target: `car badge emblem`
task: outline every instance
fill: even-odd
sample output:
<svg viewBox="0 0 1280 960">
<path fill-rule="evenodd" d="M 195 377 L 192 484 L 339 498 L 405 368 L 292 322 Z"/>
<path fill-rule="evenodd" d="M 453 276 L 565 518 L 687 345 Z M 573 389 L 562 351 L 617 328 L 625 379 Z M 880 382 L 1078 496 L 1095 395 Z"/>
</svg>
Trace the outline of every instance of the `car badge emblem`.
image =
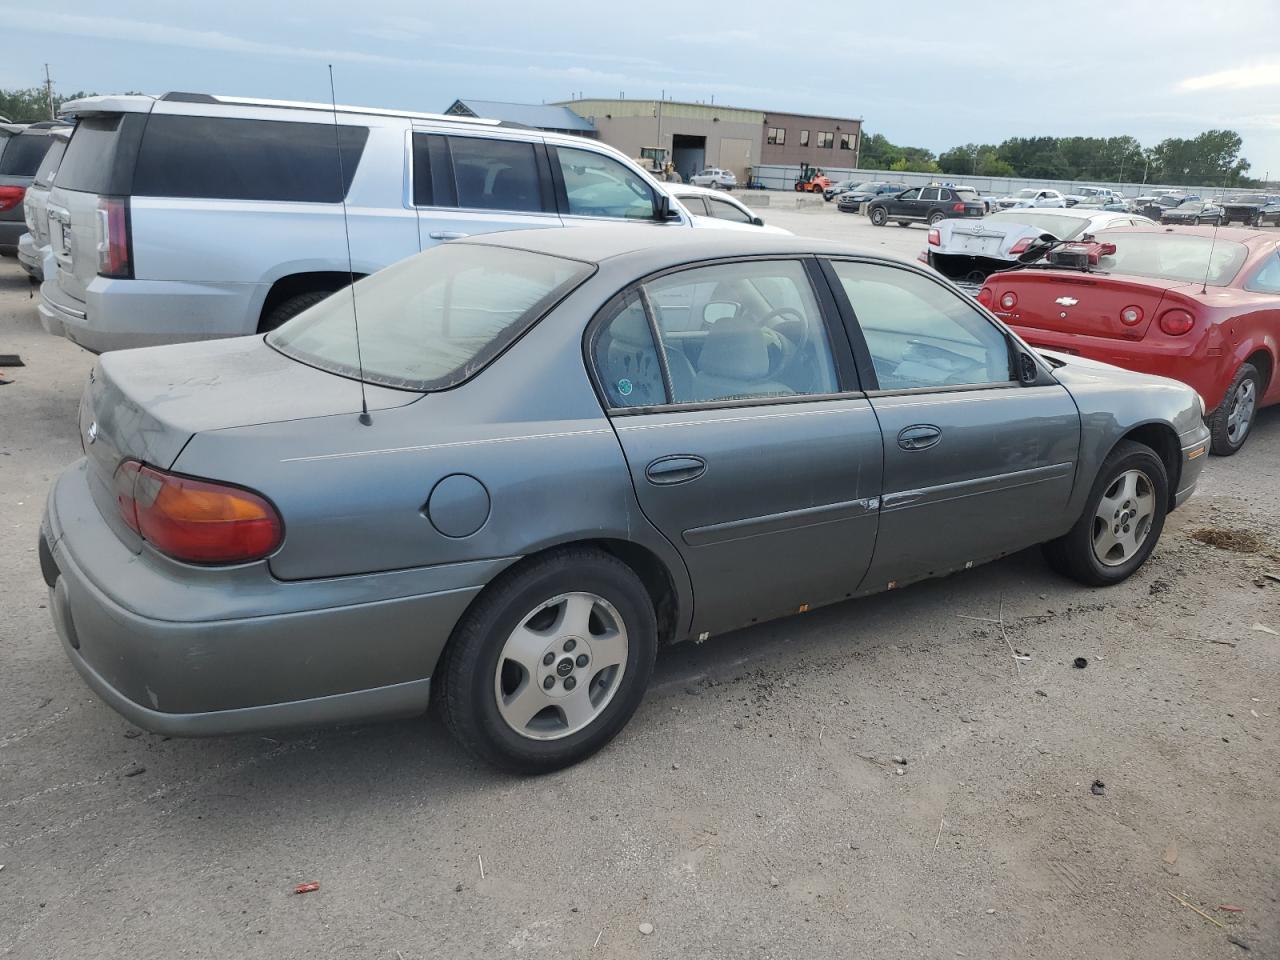
<svg viewBox="0 0 1280 960">
<path fill-rule="evenodd" d="M 634 388 L 633 384 L 629 379 L 623 378 L 618 381 L 617 386 L 620 394 L 625 397 L 631 395 Z"/>
<path fill-rule="evenodd" d="M 86 431 L 86 435 L 87 443 L 91 445 L 96 441 L 98 434 L 98 426 L 96 421 L 92 421 Z"/>
<path fill-rule="evenodd" d="M 1078 305 L 1078 300 L 1069 296 L 1065 296 L 1057 299 L 1054 303 L 1067 307 Z"/>
</svg>

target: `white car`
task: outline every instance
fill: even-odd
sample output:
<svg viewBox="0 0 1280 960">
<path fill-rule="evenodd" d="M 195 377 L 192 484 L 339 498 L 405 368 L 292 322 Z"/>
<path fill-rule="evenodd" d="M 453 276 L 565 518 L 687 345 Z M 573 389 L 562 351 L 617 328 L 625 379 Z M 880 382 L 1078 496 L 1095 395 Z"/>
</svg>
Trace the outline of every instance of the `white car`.
<svg viewBox="0 0 1280 960">
<path fill-rule="evenodd" d="M 780 235 L 791 235 L 791 232 L 779 227 L 766 225 L 763 219 L 737 199 L 715 190 L 690 184 L 686 185 L 667 184 L 667 192 L 677 200 L 691 215 L 694 227 L 720 229 L 745 229 Z"/>
<path fill-rule="evenodd" d="M 699 186 L 730 190 L 737 186 L 736 175 L 730 170 L 718 168 L 706 168 L 690 178 L 690 183 Z"/>
<path fill-rule="evenodd" d="M 1095 187 L 1081 187 L 1077 192 L 1064 196 L 1069 207 L 1078 204 L 1095 205 L 1100 206 L 1104 204 L 1125 199 L 1118 192 L 1109 188 Z"/>
<path fill-rule="evenodd" d="M 1066 199 L 1058 190 L 1039 188 L 1025 188 L 1008 197 L 1000 198 L 997 202 L 999 209 L 1004 210 L 1008 209 L 1033 207 L 1040 208 L 1064 208 L 1068 206 Z"/>
<path fill-rule="evenodd" d="M 926 247 L 917 258 L 953 281 L 974 296 L 991 273 L 1014 266 L 1021 255 L 1046 236 L 1059 240 L 1071 240 L 1109 228 L 1133 226 L 1153 226 L 1154 222 L 1143 216 L 1084 207 L 1036 210 L 1028 208 L 1004 210 L 980 219 L 949 219 L 941 221 L 930 230 Z"/>
</svg>

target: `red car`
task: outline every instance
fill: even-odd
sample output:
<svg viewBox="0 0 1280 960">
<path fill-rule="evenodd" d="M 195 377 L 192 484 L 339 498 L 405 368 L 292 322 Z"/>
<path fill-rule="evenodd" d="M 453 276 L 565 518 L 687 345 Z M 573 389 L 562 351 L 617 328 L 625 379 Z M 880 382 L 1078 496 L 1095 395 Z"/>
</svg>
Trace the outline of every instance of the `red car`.
<svg viewBox="0 0 1280 960">
<path fill-rule="evenodd" d="M 1275 376 L 1280 340 L 1280 236 L 1254 229 L 1197 227 L 1175 228 L 1132 227 L 1100 231 L 1092 243 L 1075 243 L 1056 251 L 1048 268 L 1036 266 L 991 275 L 977 298 L 1033 346 L 1082 356 L 1137 371 L 1175 378 L 1195 388 L 1204 400 L 1214 453 L 1230 456 L 1243 446 L 1260 407 L 1280 401 L 1280 377 Z"/>
</svg>

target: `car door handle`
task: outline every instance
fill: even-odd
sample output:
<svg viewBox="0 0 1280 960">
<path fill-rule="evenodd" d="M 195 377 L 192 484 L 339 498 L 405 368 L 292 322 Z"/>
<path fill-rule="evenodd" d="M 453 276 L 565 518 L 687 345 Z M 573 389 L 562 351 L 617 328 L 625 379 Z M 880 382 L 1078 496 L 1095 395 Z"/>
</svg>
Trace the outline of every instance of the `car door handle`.
<svg viewBox="0 0 1280 960">
<path fill-rule="evenodd" d="M 454 231 L 445 231 L 431 231 L 428 235 L 431 239 L 440 240 L 452 240 L 465 238 L 469 236 L 469 233 Z"/>
<path fill-rule="evenodd" d="M 671 485 L 691 481 L 701 476 L 706 471 L 706 462 L 698 456 L 678 455 L 660 458 L 650 463 L 645 470 L 647 479 L 654 484 Z"/>
<path fill-rule="evenodd" d="M 909 451 L 923 450 L 933 446 L 940 441 L 942 434 L 940 428 L 930 425 L 913 425 L 902 429 L 897 436 L 898 445 L 903 449 Z"/>
</svg>

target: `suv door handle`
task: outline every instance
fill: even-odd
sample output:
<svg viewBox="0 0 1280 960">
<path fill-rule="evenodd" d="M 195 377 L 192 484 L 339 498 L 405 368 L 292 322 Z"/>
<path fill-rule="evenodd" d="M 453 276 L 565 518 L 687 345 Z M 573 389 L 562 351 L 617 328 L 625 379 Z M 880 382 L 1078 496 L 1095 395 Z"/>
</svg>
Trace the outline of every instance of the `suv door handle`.
<svg viewBox="0 0 1280 960">
<path fill-rule="evenodd" d="M 469 236 L 469 233 L 454 231 L 442 231 L 430 231 L 428 235 L 431 239 L 440 240 L 452 240 L 465 238 Z"/>
<path fill-rule="evenodd" d="M 903 449 L 909 451 L 923 450 L 933 446 L 940 441 L 942 434 L 940 428 L 932 425 L 913 425 L 902 429 L 897 436 L 898 445 Z"/>
<path fill-rule="evenodd" d="M 659 458 L 648 465 L 645 472 L 647 479 L 654 484 L 663 485 L 671 485 L 691 481 L 701 476 L 706 471 L 706 463 L 702 458 L 690 455 L 677 455 Z"/>
</svg>

